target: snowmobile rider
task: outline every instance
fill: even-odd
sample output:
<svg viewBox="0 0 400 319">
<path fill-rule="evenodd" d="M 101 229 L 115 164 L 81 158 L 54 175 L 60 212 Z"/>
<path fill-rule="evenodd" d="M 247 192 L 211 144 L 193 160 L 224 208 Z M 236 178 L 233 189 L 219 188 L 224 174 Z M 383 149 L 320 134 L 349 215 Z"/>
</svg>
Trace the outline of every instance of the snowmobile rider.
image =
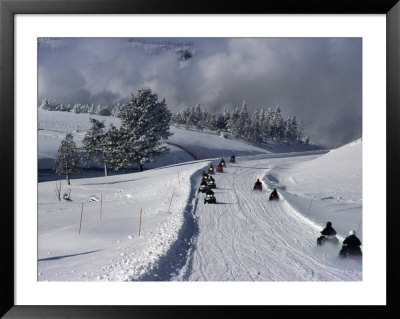
<svg viewBox="0 0 400 319">
<path fill-rule="evenodd" d="M 200 185 L 204 185 L 207 186 L 207 183 L 203 178 L 200 184 Z"/>
<path fill-rule="evenodd" d="M 222 165 L 225 164 L 225 160 L 222 158 L 220 162 Z"/>
<path fill-rule="evenodd" d="M 335 230 L 332 226 L 332 224 L 329 220 L 326 224 L 326 226 L 321 232 L 320 231 L 321 235 L 317 240 L 317 244 L 319 244 L 320 245 L 322 240 L 323 238 L 324 240 L 325 236 L 333 236 L 337 234 Z"/>
<path fill-rule="evenodd" d="M 210 189 L 208 189 L 206 193 L 206 195 L 214 196 L 214 192 Z"/>
<path fill-rule="evenodd" d="M 343 245 L 339 255 L 345 257 L 346 252 L 355 253 L 361 255 L 361 251 L 360 246 L 361 246 L 361 242 L 357 236 L 356 238 L 356 234 L 355 230 L 351 230 L 349 233 L 349 237 L 348 235 L 343 242 Z"/>
<path fill-rule="evenodd" d="M 214 178 L 211 176 L 209 178 L 209 182 L 215 182 Z"/>
<path fill-rule="evenodd" d="M 255 183 L 254 187 L 261 186 L 262 186 L 262 182 L 258 179 L 257 180 Z"/>
<path fill-rule="evenodd" d="M 278 197 L 278 192 L 277 194 L 276 188 L 274 188 L 270 195 L 270 197 L 274 198 Z"/>
</svg>

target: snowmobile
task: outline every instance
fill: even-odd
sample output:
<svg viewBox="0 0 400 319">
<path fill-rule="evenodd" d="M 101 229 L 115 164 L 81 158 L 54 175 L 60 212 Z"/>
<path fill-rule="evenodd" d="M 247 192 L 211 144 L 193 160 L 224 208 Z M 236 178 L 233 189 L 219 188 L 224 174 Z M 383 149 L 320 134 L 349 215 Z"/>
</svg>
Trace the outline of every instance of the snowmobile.
<svg viewBox="0 0 400 319">
<path fill-rule="evenodd" d="M 330 243 L 335 244 L 335 245 L 339 243 L 339 241 L 336 235 L 323 235 L 318 238 L 317 239 L 317 245 L 321 245 L 325 243 Z"/>
<path fill-rule="evenodd" d="M 219 165 L 220 165 L 224 167 L 226 166 L 225 160 L 222 158 Z"/>
<path fill-rule="evenodd" d="M 209 176 L 206 172 L 204 175 L 203 173 L 203 180 L 208 181 Z"/>
<path fill-rule="evenodd" d="M 209 203 L 209 204 L 212 203 L 216 204 L 216 199 L 214 195 L 212 194 L 207 194 L 204 200 L 204 204 Z"/>
<path fill-rule="evenodd" d="M 209 180 L 208 185 L 209 188 L 211 189 L 215 189 L 216 187 L 215 181 L 211 180 Z"/>
<path fill-rule="evenodd" d="M 235 163 L 235 158 L 233 155 L 230 159 L 230 163 Z"/>
<path fill-rule="evenodd" d="M 253 188 L 253 190 L 258 190 L 262 191 L 262 184 L 260 180 L 258 178 Z"/>
<path fill-rule="evenodd" d="M 203 185 L 205 184 L 201 185 L 200 186 L 198 191 L 202 193 L 204 193 L 209 189 L 208 185 Z"/>
<path fill-rule="evenodd" d="M 208 172 L 210 174 L 214 174 L 214 170 L 213 166 L 210 166 Z"/>
<path fill-rule="evenodd" d="M 269 197 L 269 201 L 275 200 L 278 201 L 279 199 L 279 195 L 275 195 L 271 194 Z"/>
<path fill-rule="evenodd" d="M 223 168 L 222 165 L 219 165 L 216 169 L 217 172 L 221 172 L 222 173 L 223 172 Z"/>
<path fill-rule="evenodd" d="M 343 246 L 339 253 L 339 257 L 344 258 L 361 258 L 362 256 L 362 252 L 360 248 L 361 247 L 357 247 L 344 245 Z"/>
</svg>

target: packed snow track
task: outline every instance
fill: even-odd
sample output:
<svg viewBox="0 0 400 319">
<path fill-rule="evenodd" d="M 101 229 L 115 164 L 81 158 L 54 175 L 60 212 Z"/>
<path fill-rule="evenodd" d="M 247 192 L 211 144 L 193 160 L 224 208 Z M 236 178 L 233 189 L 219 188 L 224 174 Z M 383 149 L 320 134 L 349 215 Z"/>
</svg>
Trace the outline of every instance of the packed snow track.
<svg viewBox="0 0 400 319">
<path fill-rule="evenodd" d="M 255 180 L 267 176 L 270 168 L 283 162 L 293 160 L 289 157 L 277 159 L 253 159 L 239 160 L 235 163 L 228 163 L 223 173 L 216 172 L 215 177 L 217 188 L 214 190 L 217 204 L 203 204 L 205 194 L 199 193 L 194 200 L 192 213 L 196 222 L 196 231 L 191 238 L 192 246 L 187 252 L 185 265 L 169 280 L 184 281 L 357 281 L 362 279 L 361 261 L 349 260 L 342 260 L 337 257 L 341 245 L 316 247 L 316 239 L 319 234 L 319 229 L 293 208 L 285 198 L 283 190 L 277 189 L 281 196 L 280 201 L 267 201 L 272 188 L 267 179 L 263 179 L 263 188 L 262 192 L 253 190 Z M 159 273 L 158 278 L 166 278 Z"/>
</svg>

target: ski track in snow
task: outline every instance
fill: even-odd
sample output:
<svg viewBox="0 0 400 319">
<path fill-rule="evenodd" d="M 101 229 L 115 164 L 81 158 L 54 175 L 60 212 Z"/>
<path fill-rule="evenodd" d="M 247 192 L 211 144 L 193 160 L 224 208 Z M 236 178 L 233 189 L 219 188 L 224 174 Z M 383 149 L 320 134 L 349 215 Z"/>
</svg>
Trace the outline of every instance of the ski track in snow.
<svg viewBox="0 0 400 319">
<path fill-rule="evenodd" d="M 252 190 L 255 179 L 268 175 L 269 169 L 261 170 L 257 167 L 273 166 L 266 164 L 265 160 L 248 161 L 234 164 L 228 163 L 224 172 L 215 174 L 217 188 L 215 192 L 217 204 L 203 204 L 204 194 L 198 194 L 200 203 L 196 204 L 194 213 L 198 218 L 198 234 L 196 234 L 195 249 L 187 259 L 191 266 L 183 269 L 180 275 L 171 280 L 210 281 L 353 281 L 362 279 L 361 264 L 340 260 L 336 257 L 341 245 L 332 247 L 328 245 L 321 247 L 315 247 L 316 238 L 319 234 L 285 199 L 281 192 L 281 200 L 277 202 L 268 202 L 268 196 L 273 186 L 264 183 L 262 192 Z M 267 164 L 273 164 L 277 160 L 269 160 Z M 197 183 L 201 182 L 199 176 Z"/>
<path fill-rule="evenodd" d="M 223 173 L 214 173 L 217 189 L 214 190 L 218 204 L 203 204 L 204 194 L 197 192 L 201 179 L 201 170 L 191 172 L 189 193 L 185 202 L 175 209 L 174 217 L 170 219 L 169 224 L 161 226 L 139 257 L 134 258 L 124 251 L 122 260 L 101 270 L 96 280 L 151 281 L 358 281 L 362 279 L 361 263 L 341 260 L 337 257 L 341 245 L 316 247 L 315 243 L 319 233 L 300 212 L 296 211 L 285 198 L 284 193 L 285 186 L 278 188 L 279 181 L 268 173 L 276 162 L 286 159 L 247 159 L 237 163 L 228 163 Z M 268 197 L 273 187 L 277 187 L 282 199 L 277 202 L 269 202 Z M 256 178 L 263 179 L 263 191 L 259 192 L 252 189 Z M 169 243 L 163 243 L 167 233 Z M 177 234 L 172 237 L 171 232 Z"/>
</svg>

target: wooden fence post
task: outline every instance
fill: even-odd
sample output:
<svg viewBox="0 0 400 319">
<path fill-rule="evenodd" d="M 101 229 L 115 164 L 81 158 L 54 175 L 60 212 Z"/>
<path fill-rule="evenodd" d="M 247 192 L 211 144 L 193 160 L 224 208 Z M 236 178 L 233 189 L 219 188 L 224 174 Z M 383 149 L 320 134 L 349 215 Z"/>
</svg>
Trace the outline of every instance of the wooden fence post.
<svg viewBox="0 0 400 319">
<path fill-rule="evenodd" d="M 80 221 L 79 234 L 81 233 L 81 228 L 82 222 L 83 210 L 84 204 L 82 201 L 82 205 L 81 214 Z"/>
<path fill-rule="evenodd" d="M 140 215 L 139 230 L 139 238 L 141 235 L 141 229 L 142 215 L 142 207 L 140 211 Z"/>
<path fill-rule="evenodd" d="M 172 200 L 174 193 L 172 193 L 172 194 L 169 206 L 168 211 L 170 211 L 170 207 L 171 207 Z"/>
<path fill-rule="evenodd" d="M 102 193 L 101 196 L 101 200 L 100 213 L 100 221 L 102 217 Z"/>
<path fill-rule="evenodd" d="M 180 176 L 179 171 L 177 171 L 178 177 L 179 187 L 180 185 Z"/>
</svg>

